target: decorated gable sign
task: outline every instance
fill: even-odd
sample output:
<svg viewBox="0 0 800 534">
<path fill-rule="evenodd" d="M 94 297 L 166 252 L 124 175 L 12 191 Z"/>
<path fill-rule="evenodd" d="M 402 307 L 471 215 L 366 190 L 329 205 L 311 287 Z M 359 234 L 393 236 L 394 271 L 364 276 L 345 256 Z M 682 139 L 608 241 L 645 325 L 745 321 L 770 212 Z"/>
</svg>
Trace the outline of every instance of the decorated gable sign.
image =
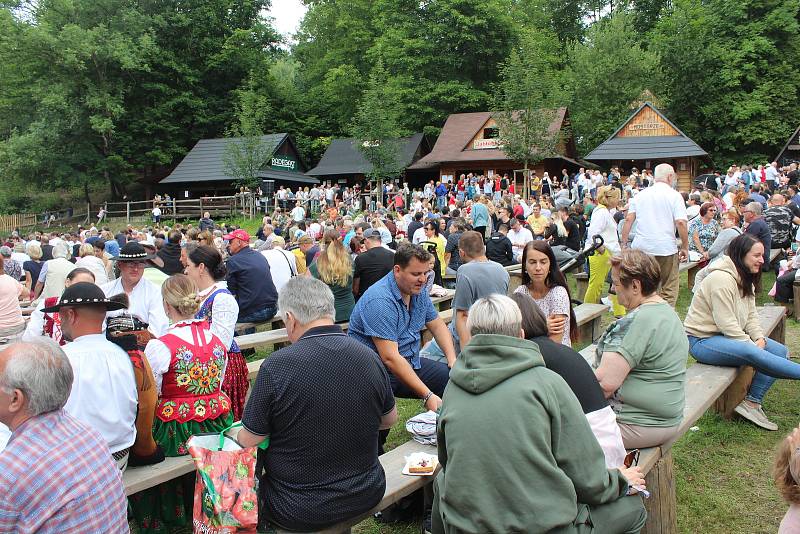
<svg viewBox="0 0 800 534">
<path fill-rule="evenodd" d="M 473 142 L 473 149 L 477 150 L 484 149 L 495 149 L 500 148 L 500 144 L 499 139 L 495 138 L 489 139 L 478 139 Z"/>
<path fill-rule="evenodd" d="M 296 161 L 287 156 L 282 155 L 273 157 L 270 164 L 272 168 L 279 169 L 286 169 L 294 171 L 296 167 Z"/>
</svg>

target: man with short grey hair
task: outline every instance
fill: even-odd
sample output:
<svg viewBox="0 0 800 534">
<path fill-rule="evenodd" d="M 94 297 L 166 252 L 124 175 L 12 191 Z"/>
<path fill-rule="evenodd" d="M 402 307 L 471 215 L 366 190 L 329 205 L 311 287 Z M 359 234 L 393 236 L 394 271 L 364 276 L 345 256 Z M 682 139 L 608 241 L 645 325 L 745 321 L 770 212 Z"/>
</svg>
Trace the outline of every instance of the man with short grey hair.
<svg viewBox="0 0 800 534">
<path fill-rule="evenodd" d="M 385 489 L 385 475 L 378 459 L 378 431 L 390 428 L 397 418 L 394 398 L 387 373 L 378 355 L 363 344 L 348 337 L 334 321 L 335 311 L 333 294 L 326 284 L 314 278 L 296 277 L 287 282 L 279 294 L 278 303 L 291 345 L 273 353 L 262 364 L 254 384 L 242 418 L 243 428 L 236 439 L 245 447 L 257 445 L 269 436 L 269 450 L 263 457 L 265 472 L 260 481 L 260 501 L 270 522 L 280 529 L 299 531 L 317 531 L 367 512 L 382 499 Z"/>
<path fill-rule="evenodd" d="M 743 216 L 745 223 L 745 233 L 749 233 L 758 239 L 764 247 L 764 269 L 769 271 L 770 259 L 770 253 L 772 238 L 769 226 L 762 215 L 763 211 L 762 205 L 758 202 L 753 201 L 747 204 L 743 211 Z"/>
<path fill-rule="evenodd" d="M 674 307 L 677 301 L 679 286 L 679 263 L 688 259 L 688 228 L 686 208 L 683 198 L 672 186 L 678 178 L 673 167 L 665 162 L 656 166 L 653 186 L 645 189 L 631 199 L 620 238 L 620 243 L 623 249 L 628 247 L 630 233 L 635 220 L 636 226 L 631 248 L 641 250 L 655 257 L 659 265 L 661 274 L 659 294 Z M 675 235 L 676 229 L 681 241 L 680 250 L 676 244 Z"/>
<path fill-rule="evenodd" d="M 61 348 L 51 340 L 43 338 L 30 342 L 18 342 L 0 352 L 0 422 L 11 429 L 12 435 L 0 458 L 0 532 L 128 532 L 127 505 L 121 476 L 102 437 L 95 431 L 62 410 L 71 392 L 73 380 L 72 366 Z"/>
</svg>

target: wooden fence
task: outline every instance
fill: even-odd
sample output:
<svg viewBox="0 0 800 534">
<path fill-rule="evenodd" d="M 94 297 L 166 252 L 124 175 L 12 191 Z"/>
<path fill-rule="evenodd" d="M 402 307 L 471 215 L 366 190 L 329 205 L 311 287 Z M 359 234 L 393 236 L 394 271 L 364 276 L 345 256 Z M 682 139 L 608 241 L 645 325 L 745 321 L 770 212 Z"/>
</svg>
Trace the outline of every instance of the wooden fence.
<svg viewBox="0 0 800 534">
<path fill-rule="evenodd" d="M 106 220 L 117 220 L 124 219 L 126 223 L 133 221 L 151 220 L 154 206 L 160 207 L 162 219 L 200 219 L 206 211 L 213 217 L 227 217 L 244 216 L 252 218 L 258 213 L 257 198 L 251 194 L 238 194 L 233 196 L 209 197 L 180 200 L 174 199 L 155 201 L 156 200 L 109 203 L 104 204 L 106 212 Z M 95 215 L 100 209 L 99 205 L 94 211 Z"/>
</svg>

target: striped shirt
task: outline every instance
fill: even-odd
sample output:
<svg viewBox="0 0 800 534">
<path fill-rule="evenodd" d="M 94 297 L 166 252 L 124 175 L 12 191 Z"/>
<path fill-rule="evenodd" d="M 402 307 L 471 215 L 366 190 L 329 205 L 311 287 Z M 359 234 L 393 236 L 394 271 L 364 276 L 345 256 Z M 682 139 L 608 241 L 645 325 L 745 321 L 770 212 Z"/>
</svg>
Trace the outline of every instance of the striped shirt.
<svg viewBox="0 0 800 534">
<path fill-rule="evenodd" d="M 117 533 L 129 532 L 127 520 L 127 505 L 121 476 L 102 437 L 60 409 L 31 418 L 15 429 L 6 449 L 0 455 L 0 532 Z"/>
</svg>

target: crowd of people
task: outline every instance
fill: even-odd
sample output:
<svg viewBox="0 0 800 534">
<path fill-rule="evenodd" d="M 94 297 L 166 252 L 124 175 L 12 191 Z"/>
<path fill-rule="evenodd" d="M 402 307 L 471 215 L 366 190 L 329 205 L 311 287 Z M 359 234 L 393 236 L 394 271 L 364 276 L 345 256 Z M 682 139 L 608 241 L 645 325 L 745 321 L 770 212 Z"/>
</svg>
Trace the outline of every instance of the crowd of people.
<svg viewBox="0 0 800 534">
<path fill-rule="evenodd" d="M 270 442 L 259 454 L 261 524 L 294 531 L 316 531 L 371 510 L 383 497 L 387 478 L 378 460 L 397 415 L 395 398 L 419 399 L 423 409 L 438 413 L 437 442 L 440 469 L 424 527 L 431 532 L 637 532 L 644 526 L 644 476 L 628 452 L 676 440 L 684 409 L 687 353 L 706 365 L 753 366 L 757 374 L 736 413 L 765 430 L 778 430 L 761 406 L 776 378 L 800 379 L 800 365 L 788 359 L 788 348 L 764 336 L 754 302 L 763 269 L 783 269 L 775 288 L 776 300 L 791 298 L 791 286 L 800 265 L 791 231 L 800 221 L 795 168 L 762 182 L 745 166 L 731 183 L 696 184 L 692 191 L 677 192 L 675 169 L 664 164 L 630 176 L 587 170 L 534 180 L 533 203 L 516 193 L 510 177 L 462 175 L 449 184 L 430 183 L 417 191 L 394 185 L 365 209 L 335 187 L 317 187 L 291 195 L 282 187 L 256 233 L 216 223 L 207 212 L 197 223 L 112 230 L 95 226 L 70 232 L 12 234 L 0 251 L 4 273 L 0 283 L 0 475 L 0 531 L 68 531 L 79 523 L 94 531 L 123 532 L 132 520 L 141 532 L 165 532 L 191 523 L 193 474 L 124 498 L 121 471 L 187 454 L 187 440 L 194 434 L 222 431 L 238 420 L 243 426 L 236 439 L 245 447 Z M 560 266 L 589 247 L 587 302 L 600 302 L 603 292 L 615 319 L 597 341 L 592 366 L 571 347 L 579 341 L 572 293 Z M 266 358 L 250 391 L 246 358 L 234 336 L 280 317 L 291 344 Z M 703 263 L 685 321 L 675 312 L 680 262 L 691 259 Z M 799 492 L 787 470 L 797 462 L 792 449 L 775 469 L 781 490 L 793 504 Z M 430 298 L 454 288 L 452 322 L 444 322 Z M 520 264 L 522 282 L 510 296 L 508 265 Z M 797 526 L 795 504 L 784 522 Z M 21 303 L 30 301 L 30 319 L 23 318 Z M 423 330 L 433 338 L 421 344 Z"/>
</svg>

